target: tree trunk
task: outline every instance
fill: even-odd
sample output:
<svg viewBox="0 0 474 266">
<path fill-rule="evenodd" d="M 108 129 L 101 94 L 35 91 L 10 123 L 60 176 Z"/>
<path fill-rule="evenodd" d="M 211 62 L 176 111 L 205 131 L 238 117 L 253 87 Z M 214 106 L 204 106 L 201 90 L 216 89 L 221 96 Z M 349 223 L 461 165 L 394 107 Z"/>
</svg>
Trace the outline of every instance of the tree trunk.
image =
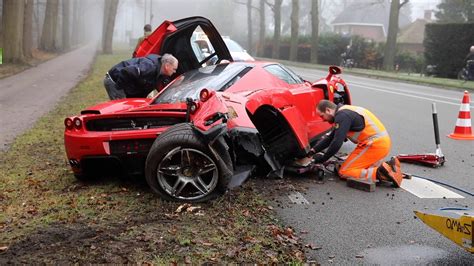
<svg viewBox="0 0 474 266">
<path fill-rule="evenodd" d="M 71 39 L 72 45 L 75 45 L 79 44 L 80 40 L 79 35 L 81 24 L 80 13 L 80 9 L 81 5 L 79 1 L 80 0 L 73 0 L 73 9 L 72 28 L 72 34 Z"/>
<path fill-rule="evenodd" d="M 118 0 L 107 0 L 105 1 L 104 12 L 104 22 L 102 36 L 103 36 L 102 41 L 102 49 L 104 54 L 112 54 L 113 49 L 112 48 L 113 34 L 115 22 L 115 20 L 118 4 Z"/>
<path fill-rule="evenodd" d="M 258 56 L 262 57 L 264 56 L 265 42 L 265 26 L 266 28 L 265 21 L 265 0 L 260 0 L 260 5 L 259 10 L 260 20 L 259 39 L 259 44 L 257 54 Z"/>
<path fill-rule="evenodd" d="M 310 62 L 314 64 L 317 64 L 318 60 L 318 53 L 319 31 L 319 15 L 318 0 L 312 0 L 311 11 L 311 23 L 312 27 L 311 34 L 311 51 Z"/>
<path fill-rule="evenodd" d="M 299 24 L 299 0 L 292 0 L 291 24 L 291 32 L 290 51 L 289 60 L 292 61 L 297 61 L 298 42 L 298 38 L 299 32 L 298 34 Z"/>
<path fill-rule="evenodd" d="M 26 0 L 25 5 L 24 13 L 23 44 L 23 53 L 26 59 L 27 58 L 32 58 L 33 38 L 32 32 L 33 26 L 33 16 L 34 0 Z"/>
<path fill-rule="evenodd" d="M 70 0 L 63 0 L 62 3 L 62 50 L 65 51 L 69 50 L 71 45 L 70 26 Z"/>
<path fill-rule="evenodd" d="M 45 17 L 43 27 L 40 44 L 40 49 L 47 51 L 53 52 L 57 50 L 56 38 L 58 10 L 58 0 L 48 0 L 46 6 Z"/>
<path fill-rule="evenodd" d="M 252 23 L 252 0 L 247 0 L 247 17 L 248 35 L 248 44 L 247 49 L 249 53 L 252 53 L 253 51 L 253 41 L 252 36 L 253 38 Z"/>
<path fill-rule="evenodd" d="M 34 28 L 33 32 L 35 33 L 34 36 L 34 47 L 39 47 L 42 29 L 42 26 L 40 20 L 40 14 L 39 1 L 36 1 L 34 0 L 33 17 L 34 24 Z"/>
<path fill-rule="evenodd" d="M 275 0 L 275 3 L 273 8 L 274 14 L 274 23 L 275 21 L 273 43 L 272 56 L 273 58 L 278 59 L 280 56 L 280 46 L 281 26 L 281 10 L 282 0 Z"/>
<path fill-rule="evenodd" d="M 26 61 L 23 54 L 23 27 L 24 23 L 23 19 L 24 15 L 25 2 L 21 0 L 3 0 L 3 8 L 2 22 L 3 28 L 2 32 L 3 46 L 3 62 L 8 63 L 22 63 Z"/>
<path fill-rule="evenodd" d="M 404 0 L 403 3 L 400 3 L 400 0 L 392 0 L 390 9 L 389 26 L 386 44 L 384 53 L 384 57 L 383 66 L 385 70 L 389 71 L 393 70 L 394 64 L 394 60 L 396 52 L 396 44 L 399 24 L 399 13 L 400 9 L 404 4 L 408 2 L 408 0 Z"/>
</svg>

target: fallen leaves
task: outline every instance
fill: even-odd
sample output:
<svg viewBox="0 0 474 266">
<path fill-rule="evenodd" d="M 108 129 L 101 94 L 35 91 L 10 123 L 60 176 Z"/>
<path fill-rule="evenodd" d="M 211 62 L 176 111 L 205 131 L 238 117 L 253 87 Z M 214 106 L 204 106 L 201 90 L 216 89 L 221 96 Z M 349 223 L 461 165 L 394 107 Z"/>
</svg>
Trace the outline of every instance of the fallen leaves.
<svg viewBox="0 0 474 266">
<path fill-rule="evenodd" d="M 192 206 L 191 204 L 187 203 L 180 205 L 175 211 L 175 213 L 175 214 L 167 214 L 169 215 L 165 214 L 167 218 L 175 218 L 178 216 L 174 215 L 176 214 L 185 213 L 193 213 L 198 216 L 204 216 L 204 212 L 202 211 L 200 206 Z"/>
<path fill-rule="evenodd" d="M 186 203 L 184 204 L 179 206 L 175 211 L 175 213 L 180 213 L 186 210 L 187 208 L 191 207 L 191 204 Z"/>
<path fill-rule="evenodd" d="M 297 245 L 298 243 L 299 238 L 294 235 L 294 232 L 292 228 L 288 227 L 282 230 L 282 229 L 275 225 L 270 225 L 269 228 L 271 232 L 271 233 L 280 243 L 284 244 L 288 244 Z"/>
<path fill-rule="evenodd" d="M 249 210 L 248 209 L 244 209 L 242 212 L 242 215 L 246 217 L 251 217 L 251 214 Z"/>
<path fill-rule="evenodd" d="M 248 236 L 244 236 L 246 237 L 242 238 L 242 241 L 249 243 L 255 244 L 260 243 L 262 242 L 254 237 Z"/>
<path fill-rule="evenodd" d="M 244 248 L 240 247 L 230 247 L 232 248 L 228 248 L 226 252 L 226 256 L 230 258 L 234 258 L 234 257 L 238 256 L 239 252 Z"/>
</svg>

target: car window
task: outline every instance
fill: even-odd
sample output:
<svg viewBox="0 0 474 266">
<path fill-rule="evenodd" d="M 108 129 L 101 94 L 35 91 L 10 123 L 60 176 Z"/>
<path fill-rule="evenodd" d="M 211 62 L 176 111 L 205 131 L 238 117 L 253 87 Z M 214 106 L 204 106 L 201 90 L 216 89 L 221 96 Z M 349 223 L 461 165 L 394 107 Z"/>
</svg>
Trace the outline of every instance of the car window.
<svg viewBox="0 0 474 266">
<path fill-rule="evenodd" d="M 201 61 L 215 52 L 215 50 L 208 38 L 208 37 L 204 32 L 200 26 L 198 26 L 194 31 L 191 38 L 191 46 L 194 53 L 199 62 L 200 61 Z M 217 57 L 211 62 L 214 63 L 217 61 Z"/>
<path fill-rule="evenodd" d="M 285 65 L 280 65 L 280 67 L 282 67 L 285 71 L 289 73 L 296 82 L 296 83 L 300 84 L 305 82 L 300 76 L 295 73 L 290 69 L 284 66 Z"/>
<path fill-rule="evenodd" d="M 273 64 L 274 65 L 269 65 L 264 67 L 264 69 L 273 75 L 289 84 L 299 84 L 305 82 L 295 74 L 291 72 L 291 74 L 288 69 L 283 68 L 281 65 Z"/>
<path fill-rule="evenodd" d="M 217 91 L 221 91 L 225 90 L 234 84 L 252 68 L 247 65 L 239 64 L 218 64 L 198 69 L 189 71 L 178 77 L 154 100 L 153 104 L 168 103 L 185 102 L 187 98 L 197 99 L 202 88 Z"/>
</svg>

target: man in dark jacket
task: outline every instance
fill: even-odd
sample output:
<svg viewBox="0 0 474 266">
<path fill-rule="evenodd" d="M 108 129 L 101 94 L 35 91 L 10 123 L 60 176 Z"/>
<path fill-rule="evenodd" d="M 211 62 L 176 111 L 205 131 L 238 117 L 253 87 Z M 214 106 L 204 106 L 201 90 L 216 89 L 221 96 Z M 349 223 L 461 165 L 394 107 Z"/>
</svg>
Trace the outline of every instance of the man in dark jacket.
<svg viewBox="0 0 474 266">
<path fill-rule="evenodd" d="M 162 56 L 152 54 L 145 57 L 134 58 L 123 61 L 113 67 L 105 74 L 104 85 L 111 100 L 125 98 L 144 98 L 156 88 L 159 92 L 170 81 L 169 78 L 175 73 L 178 66 L 178 60 L 170 54 L 165 54 Z"/>
<path fill-rule="evenodd" d="M 474 46 L 472 46 L 471 45 L 470 50 L 465 59 L 465 63 L 466 62 L 470 60 L 474 60 Z"/>
<path fill-rule="evenodd" d="M 468 79 L 470 80 L 474 80 L 474 46 L 472 46 L 470 47 L 470 51 L 467 55 L 465 59 L 466 66 L 468 73 Z"/>
</svg>

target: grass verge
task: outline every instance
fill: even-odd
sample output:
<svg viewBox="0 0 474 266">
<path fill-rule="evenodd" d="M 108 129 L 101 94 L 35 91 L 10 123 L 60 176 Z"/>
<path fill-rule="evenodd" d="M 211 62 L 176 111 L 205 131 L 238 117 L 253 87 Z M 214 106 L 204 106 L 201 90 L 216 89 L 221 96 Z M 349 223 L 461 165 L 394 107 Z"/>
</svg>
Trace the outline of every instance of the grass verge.
<svg viewBox="0 0 474 266">
<path fill-rule="evenodd" d="M 292 229 L 283 227 L 275 218 L 273 210 L 256 189 L 252 181 L 214 201 L 206 204 L 184 205 L 162 201 L 154 195 L 143 180 L 119 179 L 104 177 L 92 183 L 82 183 L 76 180 L 68 166 L 63 145 L 63 119 L 67 116 L 79 113 L 83 108 L 108 99 L 102 84 L 103 74 L 114 64 L 130 55 L 123 53 L 115 55 L 102 55 L 98 56 L 89 76 L 67 95 L 54 110 L 39 120 L 32 129 L 17 138 L 8 151 L 0 153 L 0 264 L 63 263 L 149 263 L 154 264 L 187 263 L 241 263 L 304 262 L 304 253 Z"/>
</svg>

